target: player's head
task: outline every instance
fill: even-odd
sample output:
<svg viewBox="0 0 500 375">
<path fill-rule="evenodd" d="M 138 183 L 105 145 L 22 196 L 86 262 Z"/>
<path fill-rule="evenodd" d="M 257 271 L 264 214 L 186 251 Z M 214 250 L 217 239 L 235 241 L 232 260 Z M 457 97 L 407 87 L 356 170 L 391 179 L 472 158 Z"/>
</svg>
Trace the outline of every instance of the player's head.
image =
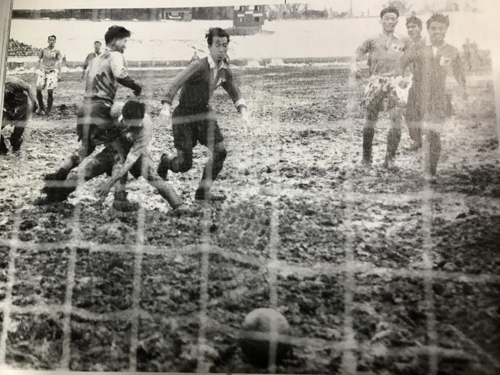
<svg viewBox="0 0 500 375">
<path fill-rule="evenodd" d="M 432 44 L 437 45 L 441 44 L 444 40 L 447 31 L 449 26 L 449 17 L 443 14 L 435 13 L 427 20 L 426 24 L 430 40 Z"/>
<path fill-rule="evenodd" d="M 55 45 L 56 41 L 56 39 L 57 39 L 55 35 L 52 35 L 48 36 L 48 42 L 49 46 L 53 47 Z"/>
<path fill-rule="evenodd" d="M 129 37 L 131 36 L 131 32 L 122 26 L 118 26 L 114 25 L 109 28 L 105 35 L 105 39 L 106 45 L 110 49 L 118 51 L 122 53 L 125 51 L 127 42 Z"/>
<path fill-rule="evenodd" d="M 123 123 L 125 126 L 131 130 L 138 129 L 142 127 L 142 122 L 144 118 L 146 110 L 145 104 L 134 100 L 128 100 L 124 105 L 122 109 Z"/>
<path fill-rule="evenodd" d="M 94 49 L 96 53 L 99 53 L 101 48 L 101 44 L 102 45 L 100 41 L 95 41 L 94 44 Z"/>
<path fill-rule="evenodd" d="M 215 28 L 210 28 L 208 32 L 205 37 L 206 38 L 210 54 L 213 60 L 218 63 L 226 58 L 228 46 L 230 39 L 229 34 L 222 28 L 217 27 Z"/>
<path fill-rule="evenodd" d="M 384 32 L 390 33 L 394 32 L 396 26 L 398 22 L 399 14 L 399 12 L 397 8 L 393 6 L 390 6 L 383 9 L 380 14 L 380 23 L 382 24 Z"/>
<path fill-rule="evenodd" d="M 408 34 L 412 40 L 413 40 L 420 37 L 422 30 L 422 23 L 421 19 L 415 16 L 412 16 L 406 19 L 406 25 L 408 33 Z"/>
</svg>

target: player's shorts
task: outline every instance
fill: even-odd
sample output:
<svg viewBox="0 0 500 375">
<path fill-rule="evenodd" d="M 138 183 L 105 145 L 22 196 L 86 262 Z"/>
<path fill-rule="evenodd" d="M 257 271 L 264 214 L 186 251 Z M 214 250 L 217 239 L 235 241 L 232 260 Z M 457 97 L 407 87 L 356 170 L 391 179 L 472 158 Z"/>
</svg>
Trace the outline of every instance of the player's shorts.
<svg viewBox="0 0 500 375">
<path fill-rule="evenodd" d="M 114 124 L 111 114 L 112 102 L 101 101 L 85 100 L 78 110 L 77 119 L 77 133 L 79 141 L 86 141 L 91 149 L 95 148 L 95 146 L 114 140 L 119 134 Z"/>
<path fill-rule="evenodd" d="M 224 139 L 213 112 L 209 106 L 199 109 L 195 109 L 178 106 L 173 112 L 172 123 L 174 142 L 175 148 L 180 150 L 189 152 L 195 147 L 198 142 L 204 146 L 211 147 L 216 144 L 222 142 Z"/>
<path fill-rule="evenodd" d="M 365 89 L 365 93 L 364 98 L 361 104 L 368 112 L 379 112 L 383 110 L 390 110 L 396 107 L 400 107 L 405 106 L 408 100 L 408 92 L 411 86 L 411 79 L 405 79 L 401 77 L 381 76 L 371 76 Z M 406 80 L 406 85 L 404 88 L 400 87 L 400 83 L 402 80 Z"/>
<path fill-rule="evenodd" d="M 53 90 L 57 88 L 58 79 L 56 70 L 55 69 L 51 69 L 43 70 L 45 69 L 41 69 L 37 70 L 37 78 L 36 87 L 39 89 L 44 89 Z"/>
</svg>

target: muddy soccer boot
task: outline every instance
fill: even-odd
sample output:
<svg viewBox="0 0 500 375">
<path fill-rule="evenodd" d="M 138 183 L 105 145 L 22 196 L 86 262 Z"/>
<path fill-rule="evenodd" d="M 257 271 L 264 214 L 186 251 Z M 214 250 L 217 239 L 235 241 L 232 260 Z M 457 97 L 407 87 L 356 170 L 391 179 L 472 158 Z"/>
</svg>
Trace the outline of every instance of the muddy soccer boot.
<svg viewBox="0 0 500 375">
<path fill-rule="evenodd" d="M 128 201 L 127 198 L 128 193 L 124 191 L 120 191 L 120 192 L 115 193 L 114 200 L 112 207 L 117 211 L 124 212 L 134 212 L 138 210 L 139 208 L 139 204 L 137 203 Z"/>
<path fill-rule="evenodd" d="M 389 170 L 396 170 L 395 161 L 397 150 L 400 142 L 401 136 L 401 132 L 399 129 L 391 128 L 388 133 L 387 142 L 387 149 L 386 156 L 384 164 L 384 167 Z"/>
<path fill-rule="evenodd" d="M 165 180 L 167 179 L 167 175 L 170 168 L 170 164 L 171 158 L 166 154 L 162 154 L 159 165 L 158 164 L 157 172 L 160 177 Z"/>
<path fill-rule="evenodd" d="M 63 202 L 67 200 L 69 196 L 75 189 L 74 187 L 66 186 L 44 186 L 41 191 L 41 192 L 45 194 L 45 197 L 40 197 L 35 201 L 35 205 L 43 205 L 52 203 Z"/>
<path fill-rule="evenodd" d="M 210 192 L 202 188 L 198 188 L 195 193 L 195 200 L 200 201 L 223 201 L 227 198 L 223 195 L 217 195 Z"/>
</svg>

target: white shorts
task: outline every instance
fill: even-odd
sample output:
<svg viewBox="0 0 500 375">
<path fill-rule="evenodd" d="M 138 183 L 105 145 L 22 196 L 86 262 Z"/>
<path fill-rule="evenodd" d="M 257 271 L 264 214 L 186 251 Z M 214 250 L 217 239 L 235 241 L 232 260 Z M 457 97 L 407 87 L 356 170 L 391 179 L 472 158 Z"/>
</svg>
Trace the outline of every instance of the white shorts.
<svg viewBox="0 0 500 375">
<path fill-rule="evenodd" d="M 53 90 L 57 88 L 58 79 L 57 72 L 56 70 L 46 70 L 41 69 L 37 70 L 37 78 L 36 87 L 39 89 L 44 89 Z"/>
</svg>

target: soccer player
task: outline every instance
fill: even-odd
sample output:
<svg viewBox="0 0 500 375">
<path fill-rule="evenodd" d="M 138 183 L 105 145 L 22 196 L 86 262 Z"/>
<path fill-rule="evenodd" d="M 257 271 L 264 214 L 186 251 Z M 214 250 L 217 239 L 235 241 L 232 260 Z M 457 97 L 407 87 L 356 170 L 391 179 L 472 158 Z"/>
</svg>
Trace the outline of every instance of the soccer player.
<svg viewBox="0 0 500 375">
<path fill-rule="evenodd" d="M 78 169 L 70 173 L 64 188 L 54 189 L 46 189 L 47 195 L 53 195 L 47 200 L 52 201 L 63 201 L 76 189 L 80 175 L 87 181 L 102 174 L 106 173 L 112 176 L 97 188 L 97 195 L 102 203 L 112 188 L 116 183 L 113 206 L 118 211 L 132 211 L 137 209 L 136 205 L 130 203 L 126 198 L 125 183 L 126 183 L 128 171 L 136 178 L 143 176 L 149 184 L 156 188 L 160 195 L 167 200 L 171 207 L 178 212 L 186 208 L 173 188 L 156 173 L 156 167 L 148 154 L 148 147 L 153 135 L 153 127 L 151 119 L 146 113 L 145 104 L 133 100 L 126 102 L 115 121 L 115 125 L 119 131 L 118 137 L 102 151 L 96 155 L 87 157 L 80 165 Z M 126 158 L 123 164 L 117 163 L 116 153 L 118 149 Z"/>
<path fill-rule="evenodd" d="M 99 41 L 95 41 L 94 44 L 94 52 L 89 53 L 86 58 L 83 67 L 82 77 L 80 78 L 84 78 L 86 73 L 87 69 L 94 58 L 100 55 L 101 55 L 101 42 Z"/>
<path fill-rule="evenodd" d="M 10 141 L 13 151 L 18 151 L 23 141 L 22 137 L 31 114 L 36 106 L 36 97 L 35 92 L 29 84 L 22 80 L 8 75 L 5 82 L 5 90 L 2 123 L 2 129 L 8 125 L 12 125 L 14 129 L 11 134 Z M 0 154 L 6 154 L 8 151 L 4 138 L 0 130 Z"/>
<path fill-rule="evenodd" d="M 53 92 L 57 87 L 58 79 L 60 79 L 62 55 L 59 50 L 55 49 L 56 38 L 55 34 L 48 37 L 48 47 L 41 50 L 38 63 L 37 71 L 36 94 L 37 92 L 38 107 L 37 114 L 42 114 L 44 111 L 47 116 L 51 112 L 53 104 Z M 43 95 L 42 90 L 47 89 L 47 107 L 44 106 Z"/>
<path fill-rule="evenodd" d="M 77 116 L 77 131 L 78 139 L 82 141 L 81 149 L 71 155 L 55 173 L 45 175 L 45 180 L 64 180 L 72 169 L 84 158 L 92 153 L 98 145 L 104 144 L 108 141 L 113 140 L 115 136 L 111 111 L 119 84 L 131 89 L 137 97 L 143 89 L 129 76 L 123 55 L 128 39 L 131 35 L 130 31 L 120 26 L 111 26 L 105 34 L 106 51 L 94 59 L 86 76 L 86 85 L 83 103 L 79 109 Z"/>
<path fill-rule="evenodd" d="M 469 39 L 467 37 L 465 42 L 462 47 L 463 54 L 463 58 L 468 69 L 470 72 L 472 69 L 472 46 Z"/>
<path fill-rule="evenodd" d="M 458 49 L 445 42 L 445 38 L 449 25 L 449 17 L 441 14 L 434 14 L 427 20 L 426 25 L 429 36 L 429 42 L 422 46 L 415 48 L 415 45 L 409 49 L 401 60 L 401 72 L 410 64 L 417 64 L 421 67 L 414 71 L 414 80 L 420 93 L 415 96 L 422 102 L 424 124 L 423 130 L 426 135 L 426 159 L 425 176 L 427 180 L 434 182 L 441 150 L 441 129 L 446 119 L 450 114 L 450 102 L 446 87 L 447 74 L 450 70 L 461 87 L 463 101 L 467 99 L 465 76 Z"/>
<path fill-rule="evenodd" d="M 209 52 L 209 56 L 191 62 L 187 68 L 176 76 L 166 87 L 166 94 L 162 101 L 163 106 L 160 114 L 163 121 L 169 124 L 171 105 L 177 92 L 181 90 L 179 104 L 173 112 L 172 123 L 174 143 L 178 155 L 173 157 L 163 153 L 158 169 L 158 174 L 166 180 L 168 170 L 176 173 L 189 171 L 192 166 L 193 149 L 198 142 L 210 149 L 211 155 L 205 166 L 200 183 L 195 193 L 195 200 L 224 200 L 225 197 L 211 193 L 210 188 L 222 169 L 227 153 L 222 134 L 209 103 L 215 89 L 220 85 L 227 91 L 244 122 L 248 125 L 248 119 L 245 102 L 238 87 L 234 81 L 232 71 L 225 61 L 230 38 L 227 32 L 220 28 L 211 28 L 206 35 Z"/>
<path fill-rule="evenodd" d="M 421 92 L 421 88 L 417 86 L 421 84 L 421 80 L 416 82 L 413 78 L 412 85 L 409 90 L 407 108 L 406 106 L 405 118 L 408 128 L 410 137 L 413 142 L 409 150 L 416 151 L 422 147 L 422 141 L 421 128 L 423 116 L 422 100 L 421 100 L 416 96 Z M 415 46 L 415 48 L 425 45 L 425 40 L 421 37 L 422 27 L 422 23 L 421 19 L 415 16 L 410 16 L 406 21 L 407 30 L 411 41 L 411 46 Z M 421 68 L 416 61 L 412 66 L 413 75 L 416 69 L 421 69 Z"/>
<path fill-rule="evenodd" d="M 401 135 L 402 110 L 401 106 L 403 101 L 398 93 L 397 85 L 395 81 L 396 73 L 399 69 L 399 61 L 409 43 L 408 39 L 395 35 L 394 31 L 398 22 L 399 12 L 395 7 L 390 6 L 382 10 L 380 14 L 380 22 L 382 26 L 382 33 L 375 37 L 367 39 L 356 51 L 355 58 L 351 67 L 351 71 L 356 77 L 360 77 L 360 72 L 357 63 L 368 53 L 368 60 L 370 77 L 365 92 L 365 96 L 362 104 L 366 110 L 366 117 L 363 132 L 363 157 L 362 162 L 364 166 L 370 166 L 372 162 L 372 146 L 375 130 L 375 126 L 378 120 L 379 112 L 384 109 L 384 101 L 391 118 L 391 127 L 388 134 L 387 145 L 387 151 L 384 164 L 385 168 L 393 168 L 397 149 L 400 141 Z"/>
</svg>

